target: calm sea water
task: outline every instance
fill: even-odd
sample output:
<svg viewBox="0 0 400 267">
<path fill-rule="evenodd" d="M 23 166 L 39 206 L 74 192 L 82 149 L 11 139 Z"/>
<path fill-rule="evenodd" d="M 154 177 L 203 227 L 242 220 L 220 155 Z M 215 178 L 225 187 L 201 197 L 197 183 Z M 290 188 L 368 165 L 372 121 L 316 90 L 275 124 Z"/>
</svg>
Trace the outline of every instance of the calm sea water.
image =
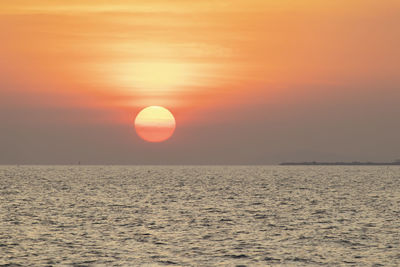
<svg viewBox="0 0 400 267">
<path fill-rule="evenodd" d="M 161 266 L 165 265 L 190 266 L 400 266 L 400 167 L 364 167 L 321 167 L 247 166 L 237 167 L 221 166 L 215 167 L 177 166 L 23 166 L 19 167 L 3 166 L 0 170 L 0 266 Z"/>
</svg>

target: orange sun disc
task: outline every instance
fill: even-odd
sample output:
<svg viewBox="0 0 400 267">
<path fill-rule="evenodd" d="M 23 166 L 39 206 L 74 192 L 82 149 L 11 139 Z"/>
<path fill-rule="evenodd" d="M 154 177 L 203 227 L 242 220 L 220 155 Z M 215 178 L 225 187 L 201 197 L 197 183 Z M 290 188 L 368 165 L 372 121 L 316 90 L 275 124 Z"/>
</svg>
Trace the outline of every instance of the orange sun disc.
<svg viewBox="0 0 400 267">
<path fill-rule="evenodd" d="M 140 137 L 144 140 L 150 142 L 162 142 L 170 138 L 173 134 L 175 130 L 176 126 L 175 118 L 169 110 L 163 107 L 159 106 L 149 106 L 140 111 L 136 117 L 135 122 L 135 128 L 138 135 Z"/>
</svg>

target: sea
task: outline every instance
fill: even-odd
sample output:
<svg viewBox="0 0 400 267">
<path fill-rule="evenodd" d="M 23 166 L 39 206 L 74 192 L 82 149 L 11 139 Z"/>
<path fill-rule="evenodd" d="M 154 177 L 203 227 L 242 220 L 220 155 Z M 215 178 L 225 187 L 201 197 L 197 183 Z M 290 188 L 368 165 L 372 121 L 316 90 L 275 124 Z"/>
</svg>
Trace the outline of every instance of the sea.
<svg viewBox="0 0 400 267">
<path fill-rule="evenodd" d="M 0 266 L 243 266 L 400 266 L 400 166 L 0 166 Z"/>
</svg>

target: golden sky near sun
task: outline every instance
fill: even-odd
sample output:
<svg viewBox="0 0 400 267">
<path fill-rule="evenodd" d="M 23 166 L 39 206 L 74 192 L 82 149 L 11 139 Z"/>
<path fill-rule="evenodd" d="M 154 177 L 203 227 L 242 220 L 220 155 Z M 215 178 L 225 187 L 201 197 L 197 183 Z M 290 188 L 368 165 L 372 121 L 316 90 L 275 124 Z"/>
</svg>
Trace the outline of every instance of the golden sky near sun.
<svg viewBox="0 0 400 267">
<path fill-rule="evenodd" d="M 137 1 L 40 0 L 36 1 L 4 0 L 0 4 L 0 34 L 7 37 L 2 39 L 0 56 L 4 59 L 1 66 L 14 75 L 23 75 L 25 80 L 31 80 L 33 90 L 56 90 L 72 91 L 108 95 L 112 105 L 141 107 L 149 105 L 163 105 L 174 107 L 226 104 L 234 98 L 241 99 L 243 95 L 260 94 L 260 98 L 268 98 L 293 84 L 335 84 L 345 81 L 356 82 L 373 76 L 381 79 L 396 77 L 399 41 L 397 18 L 400 5 L 398 1 L 364 1 L 276 0 L 185 1 L 181 0 L 165 1 L 159 0 Z"/>
</svg>

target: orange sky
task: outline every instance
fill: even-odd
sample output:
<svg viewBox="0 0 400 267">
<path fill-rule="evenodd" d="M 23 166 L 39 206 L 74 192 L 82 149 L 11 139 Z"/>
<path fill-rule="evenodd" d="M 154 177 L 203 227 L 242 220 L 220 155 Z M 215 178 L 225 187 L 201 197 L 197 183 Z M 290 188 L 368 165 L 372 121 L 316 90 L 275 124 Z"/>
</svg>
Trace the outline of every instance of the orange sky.
<svg viewBox="0 0 400 267">
<path fill-rule="evenodd" d="M 58 119 L 67 121 L 121 124 L 132 124 L 132 118 L 141 108 L 152 105 L 167 106 L 176 116 L 178 124 L 218 123 L 222 121 L 251 120 L 261 115 L 252 113 L 248 116 L 229 112 L 238 108 L 246 110 L 254 106 L 262 106 L 255 112 L 264 114 L 291 105 L 291 109 L 278 115 L 278 119 L 286 119 L 299 111 L 329 103 L 328 97 L 350 106 L 357 106 L 358 101 L 348 105 L 342 94 L 355 97 L 361 92 L 371 97 L 363 100 L 365 104 L 377 95 L 399 96 L 400 30 L 399 26 L 400 2 L 396 0 L 371 1 L 367 0 L 343 0 L 331 1 L 309 0 L 219 0 L 189 1 L 185 0 L 109 1 L 75 0 L 1 0 L 0 5 L 0 90 L 5 106 L 33 106 L 92 110 L 88 116 L 64 115 L 60 112 Z"/>
</svg>

